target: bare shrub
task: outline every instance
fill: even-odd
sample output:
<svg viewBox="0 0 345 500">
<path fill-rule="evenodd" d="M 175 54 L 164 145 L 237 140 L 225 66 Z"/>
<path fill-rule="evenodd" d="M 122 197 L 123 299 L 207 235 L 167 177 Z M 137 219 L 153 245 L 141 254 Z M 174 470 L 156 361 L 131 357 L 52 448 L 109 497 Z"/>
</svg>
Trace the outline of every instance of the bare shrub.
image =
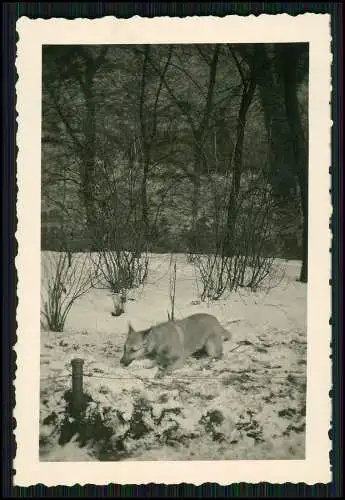
<svg viewBox="0 0 345 500">
<path fill-rule="evenodd" d="M 275 263 L 275 258 L 272 254 L 275 239 L 274 222 L 272 215 L 274 203 L 268 184 L 261 173 L 237 196 L 236 207 L 231 209 L 231 219 L 229 219 L 229 207 L 226 202 L 226 195 L 223 205 L 213 223 L 213 233 L 214 251 L 206 255 L 191 253 L 188 260 L 194 264 L 197 280 L 201 282 L 200 300 L 217 300 L 227 291 L 235 291 L 240 287 L 245 287 L 254 291 L 263 286 L 275 287 L 279 280 Z"/>
<path fill-rule="evenodd" d="M 275 258 L 272 254 L 273 242 L 275 237 L 274 230 L 274 222 L 272 217 L 273 201 L 268 184 L 257 181 L 255 185 L 250 187 L 250 196 L 248 196 L 248 190 L 244 192 L 239 200 L 240 209 L 236 224 L 235 233 L 235 244 L 234 246 L 236 250 L 229 261 L 228 273 L 230 278 L 228 287 L 232 290 L 241 287 L 247 287 L 254 291 L 258 289 L 268 277 L 272 274 L 275 262 Z"/>
<path fill-rule="evenodd" d="M 229 276 L 227 272 L 228 258 L 224 256 L 223 257 L 216 254 L 203 255 L 195 254 L 193 258 L 193 262 L 197 279 L 201 281 L 202 288 L 200 295 L 200 300 L 203 301 L 206 299 L 211 300 L 216 300 L 220 298 L 227 288 Z"/>
<path fill-rule="evenodd" d="M 108 250 L 106 249 L 99 252 L 95 255 L 90 255 L 94 264 L 96 274 L 98 278 L 98 284 L 108 289 L 115 294 L 121 294 L 125 297 L 129 289 L 137 287 L 144 284 L 147 278 L 148 273 L 149 257 L 147 253 L 141 255 L 135 252 L 131 252 L 119 250 Z"/>
<path fill-rule="evenodd" d="M 44 281 L 42 289 L 45 291 L 46 296 L 42 298 L 43 306 L 42 312 L 48 327 L 51 331 L 59 332 L 63 331 L 67 317 L 74 303 L 82 296 L 87 293 L 92 286 L 93 280 L 93 275 L 89 265 L 87 255 L 75 256 L 67 252 L 50 252 L 43 255 L 43 265 Z"/>
<path fill-rule="evenodd" d="M 129 170 L 122 170 L 119 165 L 115 170 L 108 151 L 104 151 L 97 186 L 98 198 L 96 217 L 97 221 L 97 231 L 92 235 L 93 247 L 96 251 L 91 252 L 90 256 L 97 278 L 97 287 L 108 289 L 114 294 L 114 315 L 121 315 L 126 298 L 129 289 L 136 288 L 144 284 L 148 276 L 149 255 L 147 249 L 147 240 L 146 227 L 140 217 L 140 203 L 138 206 L 137 187 L 134 182 L 139 173 L 133 164 L 127 166 Z M 126 197 L 122 198 L 119 193 L 126 193 Z"/>
</svg>

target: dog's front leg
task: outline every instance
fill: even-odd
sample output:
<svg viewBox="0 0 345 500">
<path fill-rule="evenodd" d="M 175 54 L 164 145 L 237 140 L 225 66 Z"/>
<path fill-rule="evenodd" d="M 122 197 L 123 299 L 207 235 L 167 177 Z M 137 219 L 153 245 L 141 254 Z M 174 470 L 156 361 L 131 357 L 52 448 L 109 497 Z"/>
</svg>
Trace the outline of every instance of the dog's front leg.
<svg viewBox="0 0 345 500">
<path fill-rule="evenodd" d="M 185 357 L 183 356 L 181 357 L 180 357 L 171 363 L 164 369 L 163 370 L 164 375 L 171 375 L 172 373 L 173 372 L 177 370 L 182 369 L 185 363 Z"/>
</svg>

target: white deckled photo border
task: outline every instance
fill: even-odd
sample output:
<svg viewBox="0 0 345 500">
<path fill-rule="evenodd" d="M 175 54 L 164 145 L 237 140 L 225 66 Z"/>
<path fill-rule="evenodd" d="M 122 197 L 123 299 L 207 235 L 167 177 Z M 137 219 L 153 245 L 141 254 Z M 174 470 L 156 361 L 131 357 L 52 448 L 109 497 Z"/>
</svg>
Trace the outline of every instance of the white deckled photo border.
<svg viewBox="0 0 345 500">
<path fill-rule="evenodd" d="M 14 347 L 17 357 L 14 417 L 16 421 L 15 437 L 17 445 L 14 482 L 16 486 L 29 486 L 41 483 L 48 486 L 82 484 L 140 484 L 155 483 L 178 484 L 184 482 L 199 485 L 208 481 L 224 485 L 240 482 L 255 483 L 328 483 L 331 479 L 330 453 L 332 445 L 328 434 L 331 424 L 331 329 L 329 322 L 331 315 L 331 293 L 329 282 L 331 275 L 331 234 L 329 220 L 332 212 L 329 168 L 331 164 L 331 48 L 330 15 L 305 13 L 294 17 L 284 14 L 277 15 L 173 18 L 165 17 L 148 19 L 136 16 L 129 19 L 110 17 L 95 19 L 30 19 L 24 16 L 17 21 L 18 40 L 16 65 L 18 80 L 16 85 L 18 122 L 17 143 L 17 183 L 18 187 L 17 210 L 18 224 L 16 236 L 18 244 L 16 263 L 18 277 L 17 342 Z M 307 397 L 306 460 L 230 461 L 104 462 L 47 463 L 39 461 L 40 320 L 41 131 L 42 45 L 51 44 L 240 43 L 309 42 L 310 51 L 309 100 L 309 238 L 307 305 Z"/>
</svg>

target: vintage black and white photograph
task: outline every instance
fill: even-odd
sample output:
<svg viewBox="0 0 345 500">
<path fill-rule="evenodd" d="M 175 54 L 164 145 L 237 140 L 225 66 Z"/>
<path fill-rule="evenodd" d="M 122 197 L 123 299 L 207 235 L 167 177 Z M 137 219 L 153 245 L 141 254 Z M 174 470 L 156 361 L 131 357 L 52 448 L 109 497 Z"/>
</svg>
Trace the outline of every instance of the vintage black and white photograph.
<svg viewBox="0 0 345 500">
<path fill-rule="evenodd" d="M 305 453 L 306 379 L 306 323 L 308 163 L 308 43 L 283 44 L 198 44 L 172 45 L 42 46 L 42 212 L 41 227 L 42 289 L 40 458 L 74 461 L 87 458 L 97 460 L 304 459 Z M 81 379 L 71 388 L 72 375 Z"/>
<path fill-rule="evenodd" d="M 39 236 L 39 410 L 39 462 L 282 461 L 306 461 L 307 423 L 307 392 L 309 372 L 307 313 L 311 256 L 310 223 L 311 156 L 310 151 L 311 58 L 309 41 L 141 43 L 65 43 L 41 43 L 40 159 Z M 318 167 L 328 172 L 328 162 Z"/>
</svg>

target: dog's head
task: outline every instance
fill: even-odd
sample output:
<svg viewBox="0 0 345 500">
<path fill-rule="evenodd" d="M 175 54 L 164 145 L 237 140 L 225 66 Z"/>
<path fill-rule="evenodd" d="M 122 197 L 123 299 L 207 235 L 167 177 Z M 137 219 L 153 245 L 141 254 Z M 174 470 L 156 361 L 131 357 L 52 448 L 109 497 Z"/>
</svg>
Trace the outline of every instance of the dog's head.
<svg viewBox="0 0 345 500">
<path fill-rule="evenodd" d="M 131 324 L 129 322 L 128 327 L 128 332 L 126 341 L 124 346 L 124 350 L 122 358 L 120 359 L 120 363 L 124 366 L 129 366 L 134 360 L 138 360 L 142 359 L 146 357 L 146 338 L 148 333 L 150 332 L 151 328 L 147 329 L 148 330 L 135 331 Z"/>
</svg>

